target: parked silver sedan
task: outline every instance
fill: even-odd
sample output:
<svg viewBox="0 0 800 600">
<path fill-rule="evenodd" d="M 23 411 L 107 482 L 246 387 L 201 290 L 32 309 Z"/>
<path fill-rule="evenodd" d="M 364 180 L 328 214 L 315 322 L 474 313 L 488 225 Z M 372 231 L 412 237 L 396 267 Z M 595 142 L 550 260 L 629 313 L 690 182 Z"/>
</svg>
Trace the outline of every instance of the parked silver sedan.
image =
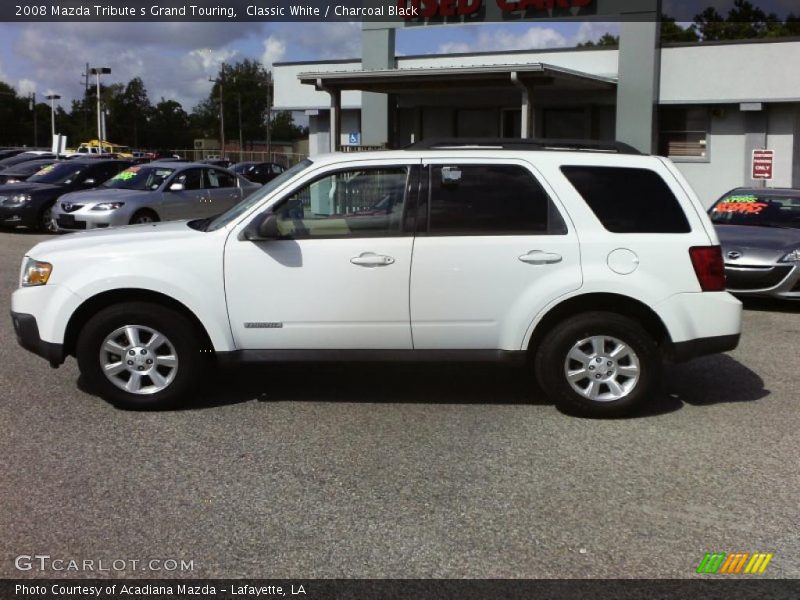
<svg viewBox="0 0 800 600">
<path fill-rule="evenodd" d="M 726 194 L 708 211 L 721 241 L 728 291 L 738 295 L 768 296 L 778 298 L 800 300 L 800 190 L 785 189 L 739 188 Z"/>
<path fill-rule="evenodd" d="M 225 169 L 198 163 L 154 162 L 149 164 L 136 165 L 124 170 L 101 186 L 89 191 L 72 193 L 62 196 L 53 208 L 53 217 L 59 231 L 72 231 L 191 218 L 206 218 L 226 211 L 261 186 Z"/>
</svg>

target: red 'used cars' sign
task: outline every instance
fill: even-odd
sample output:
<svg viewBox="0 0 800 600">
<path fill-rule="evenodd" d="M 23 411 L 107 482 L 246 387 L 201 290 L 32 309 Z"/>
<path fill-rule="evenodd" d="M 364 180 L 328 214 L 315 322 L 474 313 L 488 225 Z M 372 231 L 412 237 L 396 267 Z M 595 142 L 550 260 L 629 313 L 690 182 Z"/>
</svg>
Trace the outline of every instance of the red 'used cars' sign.
<svg viewBox="0 0 800 600">
<path fill-rule="evenodd" d="M 757 180 L 773 180 L 774 151 L 765 149 L 761 150 L 753 150 L 752 167 L 752 179 Z"/>
</svg>

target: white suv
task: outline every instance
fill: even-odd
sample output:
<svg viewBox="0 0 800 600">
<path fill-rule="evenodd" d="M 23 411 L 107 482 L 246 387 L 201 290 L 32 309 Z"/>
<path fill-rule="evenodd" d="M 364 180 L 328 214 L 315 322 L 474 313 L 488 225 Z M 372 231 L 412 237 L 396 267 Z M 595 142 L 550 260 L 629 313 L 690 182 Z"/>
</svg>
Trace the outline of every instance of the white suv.
<svg viewBox="0 0 800 600">
<path fill-rule="evenodd" d="M 499 141 L 495 143 L 424 143 L 399 151 L 330 155 L 303 161 L 224 214 L 211 219 L 142 225 L 70 235 L 36 245 L 23 260 L 20 288 L 12 296 L 12 315 L 19 343 L 58 367 L 68 355 L 76 356 L 85 381 L 103 397 L 125 407 L 150 408 L 185 398 L 202 378 L 209 363 L 374 360 L 519 361 L 530 365 L 544 391 L 562 406 L 585 414 L 618 415 L 656 395 L 663 362 L 734 349 L 739 341 L 742 304 L 724 291 L 724 271 L 717 236 L 699 201 L 677 169 L 665 158 L 641 155 L 620 143 L 579 148 L 551 142 Z"/>
</svg>

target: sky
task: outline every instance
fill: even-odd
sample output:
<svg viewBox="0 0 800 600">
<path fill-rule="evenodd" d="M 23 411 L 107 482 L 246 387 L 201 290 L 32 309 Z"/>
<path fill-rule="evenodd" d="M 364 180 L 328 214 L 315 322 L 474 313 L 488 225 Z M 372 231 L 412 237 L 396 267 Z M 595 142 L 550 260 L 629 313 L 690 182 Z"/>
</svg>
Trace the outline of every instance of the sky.
<svg viewBox="0 0 800 600">
<path fill-rule="evenodd" d="M 216 75 L 222 62 L 233 62 L 247 58 L 256 59 L 269 66 L 276 62 L 360 57 L 361 24 L 353 23 L 107 23 L 0 23 L 0 80 L 12 84 L 22 96 L 34 92 L 41 97 L 54 92 L 63 97 L 61 104 L 68 108 L 71 100 L 82 96 L 85 65 L 110 67 L 113 75 L 104 77 L 104 83 L 125 82 L 136 76 L 142 77 L 152 102 L 162 98 L 178 100 L 188 112 L 208 95 L 212 84 L 207 80 Z M 619 23 L 587 22 L 548 22 L 537 24 L 531 22 L 404 29 L 397 33 L 397 51 L 399 55 L 567 47 L 589 40 L 595 40 L 607 32 L 618 34 Z M 704 6 L 715 5 L 724 14 L 733 0 L 664 0 L 664 12 L 679 14 L 681 5 L 690 17 Z M 782 14 L 793 9 L 800 13 L 800 0 L 756 0 L 756 4 Z"/>
</svg>

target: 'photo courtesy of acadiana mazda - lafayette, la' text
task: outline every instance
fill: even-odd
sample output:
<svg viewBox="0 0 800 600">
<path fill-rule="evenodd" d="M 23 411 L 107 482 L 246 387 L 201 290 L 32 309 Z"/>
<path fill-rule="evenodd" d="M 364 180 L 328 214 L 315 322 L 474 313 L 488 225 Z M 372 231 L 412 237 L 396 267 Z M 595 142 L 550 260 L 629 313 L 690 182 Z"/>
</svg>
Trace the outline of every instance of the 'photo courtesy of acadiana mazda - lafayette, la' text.
<svg viewBox="0 0 800 600">
<path fill-rule="evenodd" d="M 44 0 L 0 5 L 0 284 L 7 315 L 0 322 L 0 482 L 0 600 L 340 598 L 369 599 L 797 598 L 800 594 L 798 346 L 800 315 L 800 8 L 794 0 L 192 0 Z"/>
</svg>

